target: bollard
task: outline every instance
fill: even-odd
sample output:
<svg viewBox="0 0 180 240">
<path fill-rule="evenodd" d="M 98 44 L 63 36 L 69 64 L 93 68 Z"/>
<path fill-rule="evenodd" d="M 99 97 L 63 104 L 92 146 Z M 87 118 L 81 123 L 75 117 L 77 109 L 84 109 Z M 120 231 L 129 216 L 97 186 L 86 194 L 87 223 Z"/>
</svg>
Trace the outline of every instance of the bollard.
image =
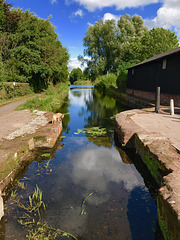
<svg viewBox="0 0 180 240">
<path fill-rule="evenodd" d="M 157 87 L 156 92 L 156 97 L 155 110 L 156 113 L 159 113 L 160 109 L 160 87 Z"/>
<path fill-rule="evenodd" d="M 0 193 L 0 221 L 1 219 L 4 215 L 4 208 L 3 203 L 3 199 L 1 195 L 1 190 Z"/>
<path fill-rule="evenodd" d="M 174 100 L 172 99 L 170 99 L 170 115 L 174 115 Z"/>
</svg>

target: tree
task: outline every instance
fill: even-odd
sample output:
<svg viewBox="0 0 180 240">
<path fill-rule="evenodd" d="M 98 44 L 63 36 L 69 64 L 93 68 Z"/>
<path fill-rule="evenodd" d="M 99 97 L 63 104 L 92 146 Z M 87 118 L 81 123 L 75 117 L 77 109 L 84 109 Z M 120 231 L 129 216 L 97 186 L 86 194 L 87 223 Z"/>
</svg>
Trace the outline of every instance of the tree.
<svg viewBox="0 0 180 240">
<path fill-rule="evenodd" d="M 102 20 L 97 21 L 94 26 L 89 27 L 83 40 L 85 48 L 84 52 L 84 56 L 90 56 L 92 60 L 86 60 L 89 69 L 90 68 L 91 69 L 90 74 L 92 76 L 102 75 L 107 73 L 108 72 L 114 72 L 113 65 L 114 58 L 113 53 L 114 53 L 113 49 L 115 46 L 116 41 L 115 38 L 116 33 L 116 28 L 115 21 L 113 20 L 104 21 Z M 81 58 L 82 61 L 82 57 L 78 57 Z"/>
<path fill-rule="evenodd" d="M 33 86 L 35 91 L 40 91 L 48 86 L 49 83 L 54 83 L 66 81 L 68 77 L 68 70 L 67 65 L 69 57 L 66 48 L 64 48 L 59 40 L 54 28 L 49 21 L 50 19 L 45 20 L 39 18 L 32 13 L 28 11 L 23 12 L 18 9 L 17 12 L 21 15 L 16 32 L 10 35 L 9 38 L 10 41 L 13 46 L 10 50 L 10 55 L 6 61 L 6 65 L 8 73 L 7 80 L 10 81 L 25 82 L 29 82 L 31 86 Z"/>
<path fill-rule="evenodd" d="M 119 64 L 126 59 L 128 49 L 132 40 L 137 37 L 141 37 L 147 29 L 144 25 L 143 19 L 139 16 L 135 15 L 132 17 L 126 14 L 118 20 L 117 26 L 114 20 L 108 20 L 106 21 L 100 20 L 93 25 L 89 27 L 83 40 L 85 48 L 84 52 L 84 56 L 87 56 L 91 57 L 91 60 L 87 60 L 80 56 L 79 59 L 82 62 L 87 62 L 88 71 L 91 77 L 95 79 L 99 75 L 103 75 L 107 73 L 116 73 L 118 68 Z"/>
<path fill-rule="evenodd" d="M 71 84 L 72 84 L 76 81 L 84 79 L 83 78 L 83 74 L 81 69 L 79 68 L 75 68 L 71 71 L 69 79 Z"/>
<path fill-rule="evenodd" d="M 122 65 L 122 62 L 130 61 L 129 56 L 129 50 L 131 46 L 131 42 L 135 40 L 133 39 L 138 39 L 142 37 L 148 30 L 147 27 L 144 26 L 144 22 L 141 16 L 136 15 L 136 13 L 132 18 L 130 15 L 126 14 L 122 16 L 121 17 L 118 21 L 117 26 L 118 24 L 118 32 L 117 37 L 118 45 L 116 57 L 116 70 L 121 63 Z"/>
<path fill-rule="evenodd" d="M 12 8 L 12 4 L 10 3 L 8 3 L 4 0 L 0 0 L 0 33 L 1 31 L 6 32 L 15 32 L 17 28 L 18 23 L 21 17 L 21 16 L 18 12 L 11 9 Z"/>
<path fill-rule="evenodd" d="M 163 28 L 154 28 L 144 34 L 141 38 L 137 38 L 132 41 L 130 45 L 129 52 L 129 58 L 135 62 L 140 62 L 146 59 L 161 53 L 175 48 L 179 46 L 179 42 L 175 33 L 171 32 L 171 30 L 167 30 Z"/>
</svg>

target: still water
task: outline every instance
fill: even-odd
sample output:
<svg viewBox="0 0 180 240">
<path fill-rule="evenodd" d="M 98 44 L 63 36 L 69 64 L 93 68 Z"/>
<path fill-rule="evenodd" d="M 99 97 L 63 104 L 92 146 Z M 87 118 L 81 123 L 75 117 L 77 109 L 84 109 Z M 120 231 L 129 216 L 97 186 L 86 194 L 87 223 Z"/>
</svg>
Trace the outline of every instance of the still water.
<svg viewBox="0 0 180 240">
<path fill-rule="evenodd" d="M 32 194 L 36 185 L 43 191 L 43 201 L 46 207 L 41 215 L 42 221 L 46 221 L 49 226 L 63 230 L 76 236 L 78 240 L 148 240 L 161 239 L 157 226 L 157 209 L 155 201 L 156 200 L 154 187 L 150 184 L 150 180 L 146 171 L 142 166 L 134 165 L 132 161 L 138 163 L 137 157 L 133 154 L 127 154 L 121 149 L 115 145 L 113 116 L 119 112 L 125 110 L 121 103 L 107 96 L 102 95 L 89 86 L 78 88 L 78 86 L 71 86 L 68 99 L 60 111 L 66 114 L 63 120 L 63 133 L 54 157 L 49 161 L 36 161 L 32 162 L 22 178 L 18 181 L 25 187 L 17 187 L 13 190 L 22 201 L 28 201 L 28 196 Z M 27 228 L 21 226 L 18 222 L 24 213 L 13 202 L 12 194 L 6 204 L 5 216 L 1 222 L 0 227 L 0 239 L 5 240 L 16 240 L 26 239 Z M 93 137 L 85 132 L 80 131 L 87 127 L 95 127 L 106 128 L 106 135 Z M 71 237 L 62 236 L 57 239 L 71 239 Z"/>
</svg>

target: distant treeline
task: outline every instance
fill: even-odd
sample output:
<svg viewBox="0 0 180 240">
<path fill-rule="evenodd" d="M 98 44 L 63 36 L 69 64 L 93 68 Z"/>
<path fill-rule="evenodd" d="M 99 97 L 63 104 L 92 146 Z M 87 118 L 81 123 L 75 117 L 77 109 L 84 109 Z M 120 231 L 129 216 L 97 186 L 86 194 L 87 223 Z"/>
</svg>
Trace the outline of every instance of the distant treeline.
<svg viewBox="0 0 180 240">
<path fill-rule="evenodd" d="M 21 9 L 12 9 L 12 5 L 4 0 L 0 0 L 0 82 L 14 82 L 29 83 L 33 88 L 36 93 L 46 88 L 51 83 L 55 84 L 61 82 L 66 82 L 68 79 L 68 65 L 69 55 L 66 48 L 62 46 L 55 31 L 55 29 L 50 22 L 50 18 L 45 20 L 38 17 L 35 14 L 28 11 L 23 12 Z"/>
</svg>

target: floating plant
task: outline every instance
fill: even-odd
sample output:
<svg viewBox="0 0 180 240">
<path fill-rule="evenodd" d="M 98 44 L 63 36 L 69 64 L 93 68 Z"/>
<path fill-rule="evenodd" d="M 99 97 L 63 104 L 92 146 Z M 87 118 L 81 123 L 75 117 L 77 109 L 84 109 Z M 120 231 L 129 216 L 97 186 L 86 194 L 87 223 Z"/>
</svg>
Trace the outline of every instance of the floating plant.
<svg viewBox="0 0 180 240">
<path fill-rule="evenodd" d="M 84 128 L 82 131 L 82 129 L 78 129 L 77 132 L 73 133 L 76 134 L 85 133 L 90 136 L 94 138 L 98 137 L 99 136 L 103 136 L 107 134 L 106 128 L 94 127 L 86 127 L 88 128 Z"/>
</svg>

